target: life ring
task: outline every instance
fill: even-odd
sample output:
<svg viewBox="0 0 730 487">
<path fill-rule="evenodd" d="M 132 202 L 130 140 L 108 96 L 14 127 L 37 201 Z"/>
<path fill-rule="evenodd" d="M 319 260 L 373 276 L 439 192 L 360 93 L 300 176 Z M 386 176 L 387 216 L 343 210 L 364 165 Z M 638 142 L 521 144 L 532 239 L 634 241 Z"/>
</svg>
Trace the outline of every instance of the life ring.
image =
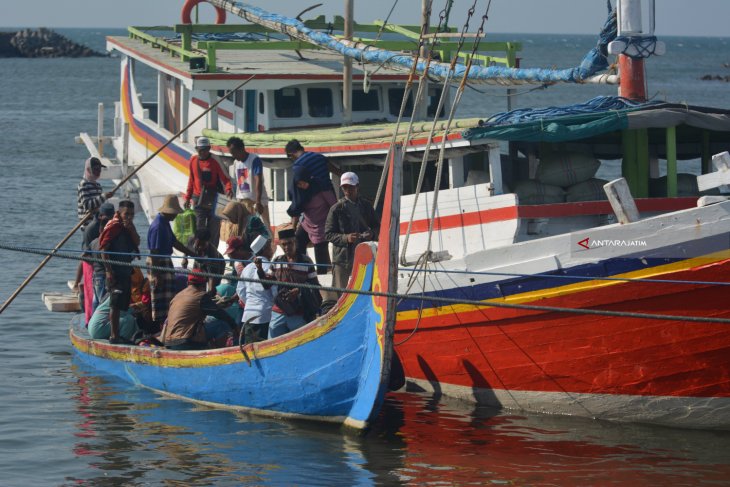
<svg viewBox="0 0 730 487">
<path fill-rule="evenodd" d="M 191 15 L 192 11 L 194 7 L 203 2 L 207 2 L 207 0 L 186 0 L 186 1 L 182 9 L 182 16 L 181 14 L 183 24 L 192 24 Z M 224 24 L 226 20 L 226 11 L 219 7 L 214 5 L 216 12 L 216 24 Z"/>
</svg>

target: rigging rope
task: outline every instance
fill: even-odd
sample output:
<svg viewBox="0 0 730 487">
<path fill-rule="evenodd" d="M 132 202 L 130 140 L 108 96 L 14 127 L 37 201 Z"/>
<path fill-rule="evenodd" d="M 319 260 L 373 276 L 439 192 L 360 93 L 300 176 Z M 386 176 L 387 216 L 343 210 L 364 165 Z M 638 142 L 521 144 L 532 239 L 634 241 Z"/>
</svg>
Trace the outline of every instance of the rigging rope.
<svg viewBox="0 0 730 487">
<path fill-rule="evenodd" d="M 286 287 L 295 287 L 306 288 L 319 291 L 324 291 L 391 298 L 399 300 L 421 300 L 448 305 L 462 304 L 474 306 L 480 308 L 489 307 L 575 314 L 581 314 L 630 318 L 675 321 L 697 323 L 715 323 L 730 324 L 730 318 L 688 316 L 590 309 L 580 309 L 561 307 L 520 304 L 495 301 L 484 301 L 432 296 L 425 298 L 393 292 L 383 292 L 348 289 L 304 283 L 295 283 L 264 279 L 248 278 L 204 272 L 196 270 L 195 274 L 210 278 L 223 278 L 233 281 L 268 284 Z M 191 271 L 159 266 L 151 266 L 122 261 L 106 260 L 88 257 L 84 258 L 62 252 L 56 252 L 53 257 L 69 260 L 83 260 L 88 262 L 105 263 L 116 266 L 134 267 L 162 272 L 189 275 Z M 46 256 L 46 252 L 32 251 L 18 247 L 6 245 L 0 245 L 1 249 Z"/>
</svg>

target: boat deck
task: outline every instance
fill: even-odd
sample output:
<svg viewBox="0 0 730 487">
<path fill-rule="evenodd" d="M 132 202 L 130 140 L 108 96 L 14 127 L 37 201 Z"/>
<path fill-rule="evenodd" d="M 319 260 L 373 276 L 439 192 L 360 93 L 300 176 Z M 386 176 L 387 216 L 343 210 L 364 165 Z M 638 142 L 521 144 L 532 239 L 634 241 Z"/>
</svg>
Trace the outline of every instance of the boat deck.
<svg viewBox="0 0 730 487">
<path fill-rule="evenodd" d="M 198 80 L 244 79 L 254 75 L 259 79 L 298 79 L 327 80 L 342 79 L 342 55 L 321 50 L 300 50 L 304 59 L 300 58 L 294 50 L 219 50 L 216 54 L 217 73 L 201 73 L 191 69 L 189 63 L 154 44 L 133 38 L 121 36 L 108 36 L 107 41 L 107 49 L 120 51 L 156 69 L 161 69 L 177 77 Z M 408 75 L 401 72 L 382 68 L 371 78 L 381 80 L 406 80 Z M 363 66 L 353 62 L 353 79 L 362 79 L 364 74 Z M 369 64 L 368 73 L 373 71 L 377 68 Z M 200 51 L 201 58 L 205 56 L 205 51 Z"/>
</svg>

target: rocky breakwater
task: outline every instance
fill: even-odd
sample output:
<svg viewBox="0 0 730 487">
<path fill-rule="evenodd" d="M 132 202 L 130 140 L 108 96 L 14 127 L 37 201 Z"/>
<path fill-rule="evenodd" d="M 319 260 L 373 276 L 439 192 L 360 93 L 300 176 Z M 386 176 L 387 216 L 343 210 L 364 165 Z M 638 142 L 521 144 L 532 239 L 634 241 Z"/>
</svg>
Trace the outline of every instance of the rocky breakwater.
<svg viewBox="0 0 730 487">
<path fill-rule="evenodd" d="M 65 37 L 49 29 L 41 28 L 36 30 L 26 29 L 15 32 L 0 32 L 0 57 L 47 58 L 72 57 L 97 57 L 105 55 L 87 47 L 76 43 Z"/>
</svg>

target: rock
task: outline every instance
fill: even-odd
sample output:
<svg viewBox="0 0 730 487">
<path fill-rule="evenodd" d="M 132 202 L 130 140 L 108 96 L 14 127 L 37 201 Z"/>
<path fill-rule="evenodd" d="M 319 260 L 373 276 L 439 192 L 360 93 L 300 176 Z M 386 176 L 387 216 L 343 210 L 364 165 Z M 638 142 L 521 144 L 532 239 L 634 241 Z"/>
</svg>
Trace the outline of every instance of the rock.
<svg viewBox="0 0 730 487">
<path fill-rule="evenodd" d="M 51 30 L 44 28 L 36 30 L 26 29 L 21 31 L 0 33 L 0 57 L 50 58 L 67 57 L 100 57 L 106 55 L 76 43 L 65 37 Z"/>
</svg>

